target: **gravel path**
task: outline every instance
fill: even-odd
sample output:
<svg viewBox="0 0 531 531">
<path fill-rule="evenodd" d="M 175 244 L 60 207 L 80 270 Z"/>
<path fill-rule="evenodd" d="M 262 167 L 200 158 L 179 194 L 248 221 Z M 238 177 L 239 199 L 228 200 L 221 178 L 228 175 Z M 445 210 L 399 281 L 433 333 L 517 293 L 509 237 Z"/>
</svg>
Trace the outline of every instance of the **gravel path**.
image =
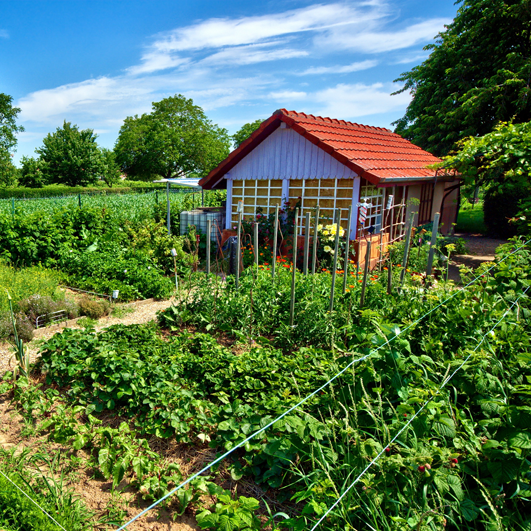
<svg viewBox="0 0 531 531">
<path fill-rule="evenodd" d="M 133 309 L 133 312 L 127 314 L 120 318 L 110 316 L 100 319 L 95 327 L 97 331 L 111 325 L 118 324 L 142 324 L 154 320 L 158 311 L 166 309 L 172 304 L 173 299 L 161 301 L 155 301 L 150 299 L 145 301 L 140 301 L 127 305 L 123 307 Z M 30 353 L 30 362 L 32 363 L 38 358 L 38 350 L 42 341 L 48 339 L 68 326 L 70 328 L 83 328 L 76 324 L 75 321 L 40 329 L 35 331 L 35 338 L 30 342 L 25 345 L 26 352 Z M 0 378 L 7 370 L 13 370 L 15 363 L 13 348 L 9 343 L 0 342 Z"/>
</svg>

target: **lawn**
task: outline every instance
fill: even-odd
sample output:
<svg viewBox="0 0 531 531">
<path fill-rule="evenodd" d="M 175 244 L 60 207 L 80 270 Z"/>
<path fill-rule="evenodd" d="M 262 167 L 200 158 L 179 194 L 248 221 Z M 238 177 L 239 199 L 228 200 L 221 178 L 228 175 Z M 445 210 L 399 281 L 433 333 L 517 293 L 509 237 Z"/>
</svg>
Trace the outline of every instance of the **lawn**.
<svg viewBox="0 0 531 531">
<path fill-rule="evenodd" d="M 461 206 L 458 217 L 457 223 L 455 231 L 457 233 L 486 234 L 486 227 L 484 223 L 483 203 L 481 202 L 471 207 L 467 202 L 466 206 Z"/>
</svg>

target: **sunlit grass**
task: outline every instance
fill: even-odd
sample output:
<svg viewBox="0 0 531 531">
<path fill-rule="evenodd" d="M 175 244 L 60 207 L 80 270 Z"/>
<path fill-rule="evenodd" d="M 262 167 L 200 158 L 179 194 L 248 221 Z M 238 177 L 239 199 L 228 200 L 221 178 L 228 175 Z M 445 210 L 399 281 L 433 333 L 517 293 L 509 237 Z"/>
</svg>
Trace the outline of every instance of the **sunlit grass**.
<svg viewBox="0 0 531 531">
<path fill-rule="evenodd" d="M 0 314 L 9 311 L 8 299 L 7 292 L 12 298 L 14 303 L 35 294 L 46 295 L 56 298 L 61 296 L 58 286 L 59 286 L 60 274 L 56 272 L 37 266 L 33 267 L 18 269 L 7 265 L 0 262 Z"/>
<path fill-rule="evenodd" d="M 481 202 L 472 206 L 468 205 L 461 207 L 459 213 L 455 232 L 460 233 L 486 234 L 486 227 L 484 223 L 483 203 Z"/>
</svg>

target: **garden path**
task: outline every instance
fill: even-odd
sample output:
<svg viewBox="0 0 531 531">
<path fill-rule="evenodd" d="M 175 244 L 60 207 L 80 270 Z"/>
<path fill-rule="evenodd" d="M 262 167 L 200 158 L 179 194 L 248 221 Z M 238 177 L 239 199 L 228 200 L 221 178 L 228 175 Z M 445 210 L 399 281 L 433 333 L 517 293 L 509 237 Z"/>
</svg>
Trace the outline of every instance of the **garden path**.
<svg viewBox="0 0 531 531">
<path fill-rule="evenodd" d="M 494 261 L 495 255 L 495 251 L 498 246 L 507 243 L 507 240 L 486 237 L 482 235 L 463 233 L 459 233 L 454 235 L 465 240 L 470 254 L 456 255 L 452 258 L 449 269 L 449 278 L 455 282 L 460 284 L 459 266 L 464 265 L 476 269 L 481 263 Z"/>
</svg>

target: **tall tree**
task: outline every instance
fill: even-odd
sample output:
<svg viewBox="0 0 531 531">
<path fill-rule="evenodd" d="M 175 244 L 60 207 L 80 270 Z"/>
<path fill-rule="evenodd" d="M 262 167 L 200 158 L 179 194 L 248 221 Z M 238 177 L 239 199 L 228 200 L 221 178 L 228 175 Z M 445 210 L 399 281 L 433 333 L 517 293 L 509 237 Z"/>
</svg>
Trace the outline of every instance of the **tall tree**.
<svg viewBox="0 0 531 531">
<path fill-rule="evenodd" d="M 397 92 L 411 91 L 413 98 L 404 116 L 396 122 L 396 132 L 425 149 L 439 156 L 447 155 L 459 140 L 469 136 L 480 136 L 491 132 L 496 124 L 503 121 L 524 122 L 531 120 L 531 0 L 457 0 L 462 4 L 454 20 L 437 38 L 436 42 L 425 47 L 432 52 L 426 61 L 400 76 L 396 81 L 405 83 L 403 88 Z"/>
<path fill-rule="evenodd" d="M 0 185 L 6 186 L 16 183 L 16 169 L 13 164 L 11 159 L 12 153 L 16 147 L 17 141 L 16 134 L 24 131 L 24 127 L 16 125 L 16 119 L 21 109 L 12 105 L 13 98 L 5 93 L 0 93 Z"/>
<path fill-rule="evenodd" d="M 202 109 L 190 100 L 179 94 L 152 104 L 152 112 L 141 116 L 127 117 L 120 131 L 115 147 L 116 160 L 123 172 L 132 177 L 148 180 L 156 176 L 164 178 L 176 178 L 194 174 L 198 176 L 204 176 L 227 156 L 230 150 L 230 141 L 226 130 L 218 127 L 208 120 Z"/>
<path fill-rule="evenodd" d="M 234 143 L 234 147 L 237 148 L 248 138 L 249 138 L 254 131 L 259 128 L 263 121 L 262 119 L 258 119 L 254 121 L 245 124 L 231 137 Z"/>
<path fill-rule="evenodd" d="M 85 186 L 97 182 L 107 170 L 103 155 L 96 142 L 97 135 L 95 135 L 92 129 L 79 130 L 77 126 L 65 121 L 62 128 L 57 128 L 56 132 L 48 134 L 43 140 L 43 146 L 35 150 L 40 156 L 40 169 L 44 175 L 44 183 L 61 183 L 70 186 Z"/>
</svg>

